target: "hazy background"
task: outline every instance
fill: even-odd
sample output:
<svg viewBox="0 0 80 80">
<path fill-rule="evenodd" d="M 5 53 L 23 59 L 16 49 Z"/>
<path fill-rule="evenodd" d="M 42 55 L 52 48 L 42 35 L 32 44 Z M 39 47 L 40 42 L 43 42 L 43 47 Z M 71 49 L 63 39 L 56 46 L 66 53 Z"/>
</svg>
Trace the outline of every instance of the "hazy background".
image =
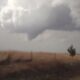
<svg viewBox="0 0 80 80">
<path fill-rule="evenodd" d="M 76 49 L 79 54 L 80 51 L 80 0 L 0 0 L 0 50 L 12 50 L 29 51 L 41 51 L 58 52 L 66 52 L 66 50 L 72 43 Z"/>
</svg>

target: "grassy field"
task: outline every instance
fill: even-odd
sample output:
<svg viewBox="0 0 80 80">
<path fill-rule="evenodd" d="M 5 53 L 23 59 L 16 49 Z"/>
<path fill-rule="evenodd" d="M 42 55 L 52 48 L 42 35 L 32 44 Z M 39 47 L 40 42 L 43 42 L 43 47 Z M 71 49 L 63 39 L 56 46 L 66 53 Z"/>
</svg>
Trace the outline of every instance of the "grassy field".
<svg viewBox="0 0 80 80">
<path fill-rule="evenodd" d="M 80 80 L 80 55 L 77 55 L 74 57 L 73 58 L 66 53 L 55 53 L 39 52 L 25 52 L 9 51 L 2 52 L 4 51 L 0 52 L 0 80 Z"/>
</svg>

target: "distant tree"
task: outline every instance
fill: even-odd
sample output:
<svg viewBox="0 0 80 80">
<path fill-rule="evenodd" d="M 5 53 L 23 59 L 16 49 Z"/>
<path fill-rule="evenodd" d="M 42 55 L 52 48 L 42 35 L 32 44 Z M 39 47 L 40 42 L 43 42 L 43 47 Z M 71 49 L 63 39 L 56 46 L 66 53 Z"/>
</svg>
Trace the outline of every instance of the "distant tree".
<svg viewBox="0 0 80 80">
<path fill-rule="evenodd" d="M 72 44 L 67 50 L 69 52 L 70 56 L 74 57 L 76 54 L 76 50 L 73 46 Z"/>
</svg>

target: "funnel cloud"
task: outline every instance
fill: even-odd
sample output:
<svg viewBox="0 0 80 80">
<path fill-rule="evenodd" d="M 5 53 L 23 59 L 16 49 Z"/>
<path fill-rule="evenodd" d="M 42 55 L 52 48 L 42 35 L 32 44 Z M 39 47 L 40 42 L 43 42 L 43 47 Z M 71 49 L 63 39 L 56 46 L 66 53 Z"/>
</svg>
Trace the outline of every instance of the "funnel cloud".
<svg viewBox="0 0 80 80">
<path fill-rule="evenodd" d="M 2 4 L 0 5 L 4 7 L 1 7 L 0 14 L 0 22 L 1 26 L 0 28 L 3 30 L 5 30 L 12 33 L 23 33 L 27 34 L 29 39 L 33 39 L 40 35 L 43 32 L 47 30 L 56 30 L 71 31 L 80 30 L 80 21 L 79 23 L 80 19 L 79 11 L 80 5 L 79 7 L 80 1 L 78 0 L 75 3 L 75 0 L 70 0 L 72 1 L 68 0 L 69 1 L 61 0 L 33 0 L 34 1 L 30 0 L 19 0 L 21 1 L 17 0 L 18 1 L 13 0 L 12 1 L 14 1 L 14 4 L 11 2 L 11 0 L 7 0 L 7 2 L 4 0 L 3 1 L 3 6 Z M 13 4 L 12 6 L 10 5 Z"/>
</svg>

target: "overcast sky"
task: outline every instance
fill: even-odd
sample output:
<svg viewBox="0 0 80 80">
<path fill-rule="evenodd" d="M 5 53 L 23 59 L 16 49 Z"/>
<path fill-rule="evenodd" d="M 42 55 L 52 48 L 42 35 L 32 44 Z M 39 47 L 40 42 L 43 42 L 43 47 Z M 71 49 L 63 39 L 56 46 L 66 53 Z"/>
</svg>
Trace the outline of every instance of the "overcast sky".
<svg viewBox="0 0 80 80">
<path fill-rule="evenodd" d="M 78 53 L 80 52 L 80 0 L 0 0 L 0 50 L 12 50 L 29 51 L 41 51 L 58 52 L 66 52 L 67 48 L 72 44 L 73 44 L 75 48 L 76 48 Z"/>
</svg>

